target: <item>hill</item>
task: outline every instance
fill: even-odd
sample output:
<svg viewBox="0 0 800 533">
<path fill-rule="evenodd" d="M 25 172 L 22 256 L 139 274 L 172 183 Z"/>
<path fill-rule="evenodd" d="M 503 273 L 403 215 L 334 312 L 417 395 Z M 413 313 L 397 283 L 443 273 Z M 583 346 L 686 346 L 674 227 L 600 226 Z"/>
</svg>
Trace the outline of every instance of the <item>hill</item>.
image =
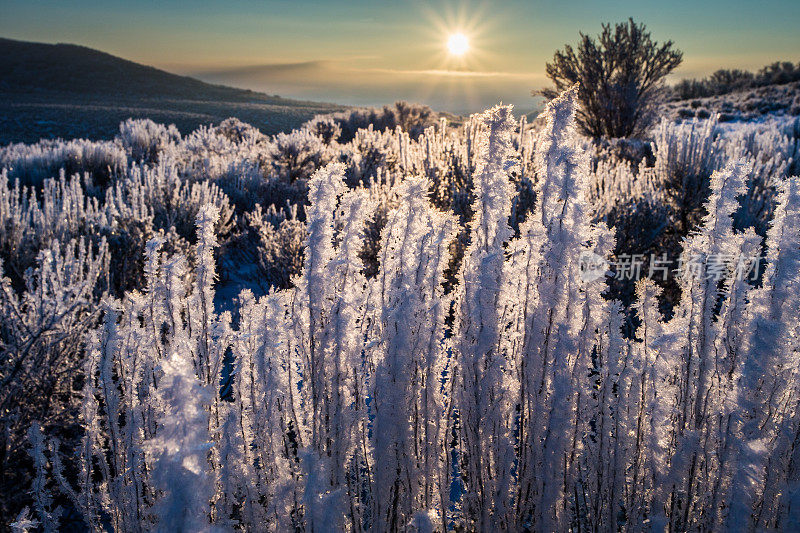
<svg viewBox="0 0 800 533">
<path fill-rule="evenodd" d="M 665 103 L 662 110 L 664 115 L 674 120 L 683 120 L 695 118 L 703 119 L 719 113 L 719 120 L 723 122 L 734 121 L 746 121 L 761 120 L 774 116 L 800 116 L 800 81 L 787 83 L 769 85 L 732 91 L 726 94 L 712 96 L 669 101 Z"/>
<path fill-rule="evenodd" d="M 265 133 L 270 134 L 295 128 L 316 114 L 334 112 L 344 108 L 340 105 L 293 100 L 257 92 L 206 83 L 193 78 L 177 75 L 89 48 L 70 44 L 44 44 L 0 38 L 0 144 L 15 142 L 34 142 L 41 138 L 76 137 L 109 138 L 116 133 L 119 123 L 128 118 L 150 118 L 158 122 L 173 123 L 183 132 L 189 132 L 201 124 L 216 123 L 233 116 L 258 127 Z"/>
</svg>

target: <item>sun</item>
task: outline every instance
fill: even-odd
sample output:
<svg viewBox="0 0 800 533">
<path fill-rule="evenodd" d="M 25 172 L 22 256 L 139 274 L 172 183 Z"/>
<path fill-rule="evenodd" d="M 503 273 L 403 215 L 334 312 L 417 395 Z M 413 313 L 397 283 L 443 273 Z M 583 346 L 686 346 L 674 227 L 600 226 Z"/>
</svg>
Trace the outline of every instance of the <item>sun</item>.
<svg viewBox="0 0 800 533">
<path fill-rule="evenodd" d="M 463 56 L 469 49 L 469 39 L 462 33 L 454 33 L 449 36 L 447 43 L 447 48 L 450 54 L 454 56 Z"/>
</svg>

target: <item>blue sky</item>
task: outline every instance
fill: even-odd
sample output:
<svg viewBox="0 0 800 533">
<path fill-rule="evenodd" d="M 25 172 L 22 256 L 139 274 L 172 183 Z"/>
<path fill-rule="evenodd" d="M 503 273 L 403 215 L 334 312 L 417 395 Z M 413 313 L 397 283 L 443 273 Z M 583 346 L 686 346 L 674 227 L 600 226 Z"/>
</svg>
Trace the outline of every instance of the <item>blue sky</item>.
<svg viewBox="0 0 800 533">
<path fill-rule="evenodd" d="M 82 44 L 137 61 L 212 81 L 253 88 L 272 93 L 357 104 L 379 103 L 399 98 L 415 99 L 458 111 L 484 106 L 499 98 L 524 109 L 535 107 L 528 91 L 545 84 L 544 65 L 558 47 L 575 42 L 579 31 L 596 34 L 601 22 L 625 20 L 629 16 L 647 25 L 656 40 L 672 39 L 684 53 L 684 62 L 675 77 L 702 76 L 722 67 L 755 69 L 777 59 L 800 61 L 800 0 L 749 1 L 730 0 L 657 2 L 618 0 L 592 1 L 418 1 L 352 0 L 345 2 L 279 0 L 211 2 L 38 1 L 0 0 L 0 35 L 15 39 Z M 471 50 L 459 61 L 447 56 L 445 45 L 448 34 L 462 30 L 471 40 Z"/>
</svg>

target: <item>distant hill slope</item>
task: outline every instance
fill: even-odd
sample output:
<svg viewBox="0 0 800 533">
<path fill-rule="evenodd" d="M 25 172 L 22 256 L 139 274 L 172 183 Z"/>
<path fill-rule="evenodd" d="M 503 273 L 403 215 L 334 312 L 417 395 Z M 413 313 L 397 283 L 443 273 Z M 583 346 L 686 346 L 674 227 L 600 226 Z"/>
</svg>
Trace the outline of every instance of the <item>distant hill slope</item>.
<svg viewBox="0 0 800 533">
<path fill-rule="evenodd" d="M 671 119 L 682 120 L 697 118 L 703 119 L 718 113 L 720 121 L 747 121 L 758 120 L 772 116 L 800 116 L 800 81 L 781 84 L 776 84 L 730 92 L 726 94 L 714 96 L 671 101 L 664 104 L 663 109 L 663 114 Z"/>
<path fill-rule="evenodd" d="M 43 44 L 0 38 L 0 145 L 12 142 L 34 142 L 40 138 L 63 137 L 109 138 L 116 133 L 119 122 L 131 117 L 152 119 L 158 122 L 173 123 L 185 134 L 202 124 L 217 123 L 232 115 L 271 134 L 295 128 L 316 114 L 342 110 L 343 105 L 298 101 L 246 90 L 210 84 L 188 77 L 173 74 L 82 46 L 67 44 Z"/>
</svg>

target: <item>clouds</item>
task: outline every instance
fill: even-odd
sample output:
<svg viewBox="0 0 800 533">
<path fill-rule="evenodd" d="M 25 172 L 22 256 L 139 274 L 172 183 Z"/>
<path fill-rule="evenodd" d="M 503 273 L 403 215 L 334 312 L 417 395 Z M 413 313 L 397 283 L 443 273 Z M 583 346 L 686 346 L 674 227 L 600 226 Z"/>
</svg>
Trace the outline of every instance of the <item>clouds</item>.
<svg viewBox="0 0 800 533">
<path fill-rule="evenodd" d="M 206 81 L 299 98 L 329 101 L 354 105 L 377 105 L 401 99 L 428 104 L 437 109 L 462 114 L 467 114 L 501 102 L 514 104 L 520 112 L 529 112 L 538 109 L 538 100 L 530 96 L 531 89 L 540 88 L 548 82 L 543 74 L 442 68 L 424 69 L 388 68 L 370 65 L 372 58 L 364 56 L 339 60 L 319 60 L 289 63 L 276 63 L 210 70 L 185 72 Z"/>
</svg>

